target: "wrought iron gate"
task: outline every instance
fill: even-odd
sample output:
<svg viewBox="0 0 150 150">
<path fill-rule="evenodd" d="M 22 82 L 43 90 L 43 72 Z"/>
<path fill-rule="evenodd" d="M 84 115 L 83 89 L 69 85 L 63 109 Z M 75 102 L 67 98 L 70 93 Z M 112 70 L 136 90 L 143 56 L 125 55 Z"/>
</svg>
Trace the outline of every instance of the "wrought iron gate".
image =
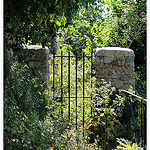
<svg viewBox="0 0 150 150">
<path fill-rule="evenodd" d="M 67 104 L 68 118 L 70 121 L 71 117 L 71 106 L 73 102 L 71 101 L 75 101 L 75 116 L 74 114 L 75 119 L 75 123 L 76 131 L 80 122 L 81 125 L 82 123 L 83 129 L 83 136 L 84 136 L 85 116 L 85 112 L 86 102 L 88 99 L 89 103 L 92 99 L 92 92 L 91 94 L 92 89 L 92 85 L 93 59 L 93 50 L 89 55 L 85 55 L 85 52 L 80 53 L 80 55 L 79 55 L 76 50 L 74 53 L 68 52 L 65 53 L 65 56 L 61 50 L 60 55 L 56 55 L 53 51 L 53 55 L 51 63 L 52 65 L 53 63 L 52 68 L 53 80 L 52 85 L 53 93 L 53 97 L 56 101 L 61 103 L 61 114 L 63 117 L 64 111 L 64 102 L 66 106 Z M 77 105 L 82 101 L 82 120 L 78 113 L 79 111 L 79 107 L 81 111 L 81 106 Z M 60 80 L 58 82 L 59 86 L 59 90 L 55 88 L 56 86 L 56 80 Z M 88 89 L 90 89 L 90 91 L 88 91 L 88 95 L 86 89 L 87 89 L 87 85 L 88 85 Z M 90 113 L 92 116 L 92 106 L 90 109 Z M 88 64 L 84 62 L 88 61 Z M 72 73 L 74 77 L 73 79 L 72 77 Z M 79 89 L 81 90 L 82 88 L 82 93 Z M 80 116 L 81 114 L 81 112 L 80 111 Z M 74 86 L 71 85 L 74 84 Z M 85 84 L 86 81 L 86 86 Z"/>
</svg>

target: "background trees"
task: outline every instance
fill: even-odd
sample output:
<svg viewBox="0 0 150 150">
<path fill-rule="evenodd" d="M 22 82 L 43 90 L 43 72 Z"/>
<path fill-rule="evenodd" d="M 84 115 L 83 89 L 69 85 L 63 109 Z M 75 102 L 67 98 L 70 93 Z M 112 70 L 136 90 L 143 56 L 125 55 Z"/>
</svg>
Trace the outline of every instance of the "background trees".
<svg viewBox="0 0 150 150">
<path fill-rule="evenodd" d="M 78 52 L 84 51 L 87 53 L 99 47 L 123 47 L 130 48 L 134 50 L 135 56 L 135 62 L 136 82 L 136 86 L 139 94 L 145 97 L 146 79 L 146 1 L 144 0 L 140 1 L 136 1 L 132 0 L 133 1 L 119 0 L 115 1 L 111 0 L 105 1 L 97 1 L 93 4 L 89 4 L 87 8 L 81 6 L 79 11 L 77 13 L 72 19 L 72 23 L 66 28 L 63 30 L 62 28 L 60 31 L 61 40 L 65 40 L 68 45 L 67 48 L 71 50 L 78 49 Z"/>
</svg>

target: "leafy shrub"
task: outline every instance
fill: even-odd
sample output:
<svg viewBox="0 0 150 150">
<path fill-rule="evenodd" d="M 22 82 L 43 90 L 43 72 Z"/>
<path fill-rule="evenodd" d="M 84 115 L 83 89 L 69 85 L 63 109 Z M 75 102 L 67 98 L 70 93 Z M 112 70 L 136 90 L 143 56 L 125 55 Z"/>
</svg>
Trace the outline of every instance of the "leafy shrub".
<svg viewBox="0 0 150 150">
<path fill-rule="evenodd" d="M 64 39 L 68 45 L 68 49 L 78 49 L 78 52 L 80 52 L 84 49 L 87 54 L 91 49 L 99 47 L 106 47 L 110 46 L 117 47 L 124 47 L 133 48 L 137 57 L 136 60 L 136 65 L 139 65 L 138 60 L 139 57 L 143 60 L 139 62 L 141 63 L 145 62 L 141 56 L 146 55 L 145 46 L 145 42 L 146 20 L 146 2 L 147 1 L 143 0 L 139 2 L 133 0 L 131 1 L 122 0 L 118 0 L 114 2 L 108 1 L 100 1 L 102 2 L 97 1 L 93 4 L 89 4 L 87 8 L 81 6 L 79 10 L 74 16 L 71 23 L 67 27 L 60 30 L 60 34 Z"/>
<path fill-rule="evenodd" d="M 17 149 L 26 150 L 33 149 L 46 150 L 50 148 L 57 149 L 64 149 L 67 145 L 67 136 L 63 134 L 68 125 L 68 117 L 62 117 L 60 112 L 61 108 L 61 104 L 53 99 L 51 88 L 45 89 L 45 84 L 42 83 L 40 78 L 32 78 L 30 73 L 30 69 L 26 65 L 22 65 L 17 62 L 13 62 L 10 69 L 10 73 L 5 80 L 4 91 L 4 148 L 11 150 L 19 150 Z"/>
<path fill-rule="evenodd" d="M 140 96 L 144 98 L 148 97 L 147 96 L 146 89 L 147 85 L 146 80 L 146 68 L 143 64 L 143 67 L 142 65 L 138 67 L 137 66 L 137 70 L 135 74 L 135 81 L 136 93 Z"/>
<path fill-rule="evenodd" d="M 10 71 L 8 76 L 5 80 L 4 87 L 4 148 L 7 149 L 34 149 L 40 146 L 42 142 L 42 123 L 44 119 L 47 114 L 47 101 L 45 97 L 44 92 L 43 85 L 38 82 L 40 81 L 36 78 L 31 78 L 30 72 L 29 68 L 25 65 L 22 65 L 17 62 L 12 62 L 11 65 Z"/>
<path fill-rule="evenodd" d="M 111 87 L 111 85 L 105 82 L 103 83 L 103 82 L 98 84 L 100 85 L 95 89 L 93 102 L 94 112 L 94 116 L 92 122 L 92 123 L 89 128 L 89 142 L 93 142 L 92 143 L 96 140 L 99 146 L 103 148 L 104 149 L 110 149 L 116 147 L 116 142 L 115 142 L 117 137 L 126 137 L 127 133 L 127 129 L 126 126 L 123 126 L 123 115 L 126 104 L 125 98 L 124 96 L 120 96 L 119 92 L 116 91 L 115 88 Z"/>
<path fill-rule="evenodd" d="M 133 143 L 127 140 L 119 138 L 121 139 L 118 139 L 117 137 L 117 142 L 120 144 L 118 145 L 116 150 L 142 150 L 144 149 L 140 147 L 135 143 L 131 144 Z"/>
</svg>

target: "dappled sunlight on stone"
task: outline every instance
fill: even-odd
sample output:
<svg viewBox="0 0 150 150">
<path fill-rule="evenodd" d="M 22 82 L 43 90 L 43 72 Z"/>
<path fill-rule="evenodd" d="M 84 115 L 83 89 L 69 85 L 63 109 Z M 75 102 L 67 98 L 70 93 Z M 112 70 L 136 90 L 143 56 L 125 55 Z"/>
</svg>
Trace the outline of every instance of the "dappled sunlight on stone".
<svg viewBox="0 0 150 150">
<path fill-rule="evenodd" d="M 97 48 L 95 51 L 95 62 L 96 78 L 96 82 L 100 82 L 103 79 L 108 82 L 111 82 L 112 86 L 116 87 L 117 88 L 133 91 L 135 90 L 134 71 L 134 54 L 133 50 L 127 48 L 113 47 L 107 47 L 103 48 Z"/>
</svg>

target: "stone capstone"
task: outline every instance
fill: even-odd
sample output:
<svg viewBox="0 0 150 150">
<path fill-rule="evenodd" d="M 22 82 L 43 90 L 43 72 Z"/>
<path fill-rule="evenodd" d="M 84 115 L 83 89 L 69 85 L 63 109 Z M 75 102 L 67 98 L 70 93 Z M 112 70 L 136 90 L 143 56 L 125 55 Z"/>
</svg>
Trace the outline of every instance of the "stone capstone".
<svg viewBox="0 0 150 150">
<path fill-rule="evenodd" d="M 95 66 L 96 82 L 100 82 L 100 81 L 104 80 L 107 82 L 111 82 L 112 86 L 116 87 L 121 89 L 130 90 L 130 89 L 135 90 L 134 71 L 134 58 L 135 56 L 133 50 L 127 48 L 113 47 L 107 47 L 103 48 L 97 48 L 95 51 L 95 63 L 94 61 Z"/>
<path fill-rule="evenodd" d="M 43 78 L 46 82 L 48 85 L 48 79 L 49 69 L 49 65 L 48 61 L 49 57 L 49 50 L 46 46 L 43 50 L 42 46 L 38 45 L 27 45 L 23 46 L 23 48 L 24 50 L 22 54 L 23 56 L 23 61 L 28 64 L 29 67 L 32 71 L 33 76 L 38 76 L 40 71 L 41 74 L 42 73 Z"/>
</svg>

